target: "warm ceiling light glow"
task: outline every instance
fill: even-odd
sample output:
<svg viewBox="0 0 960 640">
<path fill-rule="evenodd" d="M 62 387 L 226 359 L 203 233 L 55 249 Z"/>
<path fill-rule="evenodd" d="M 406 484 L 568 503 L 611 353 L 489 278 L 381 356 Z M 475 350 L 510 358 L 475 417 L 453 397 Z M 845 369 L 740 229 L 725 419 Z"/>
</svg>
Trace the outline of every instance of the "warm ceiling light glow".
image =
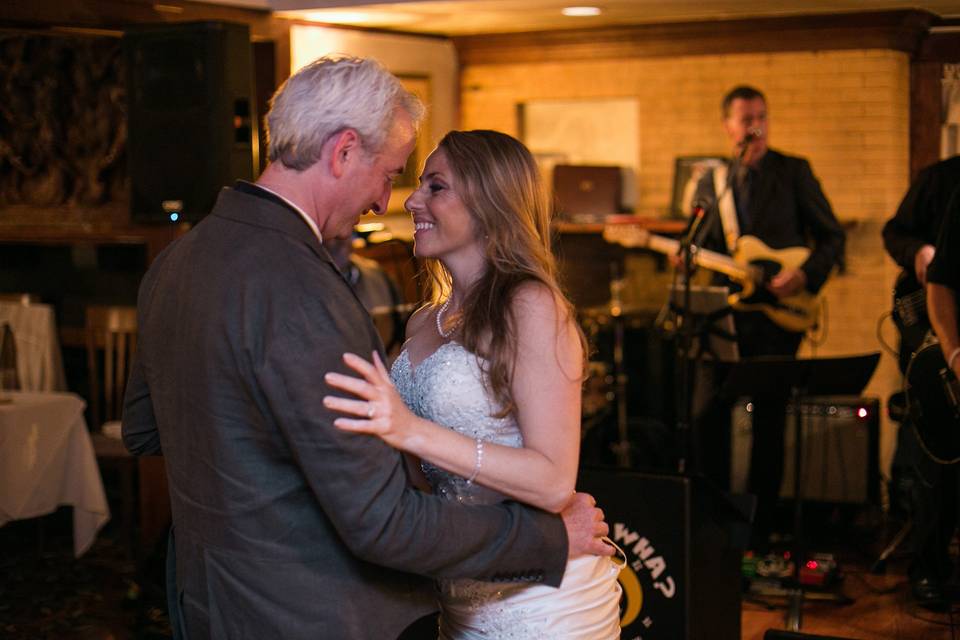
<svg viewBox="0 0 960 640">
<path fill-rule="evenodd" d="M 310 21 L 331 23 L 338 24 L 356 24 L 370 22 L 370 16 L 362 12 L 340 11 L 313 11 L 301 14 L 305 19 Z"/>
<path fill-rule="evenodd" d="M 566 7 L 561 10 L 561 13 L 566 16 L 575 17 L 579 17 L 596 16 L 601 14 L 601 10 L 599 7 L 589 6 L 573 6 L 569 7 Z"/>
<path fill-rule="evenodd" d="M 278 12 L 274 15 L 282 18 L 330 24 L 378 26 L 393 26 L 411 23 L 416 21 L 418 16 L 414 14 L 397 11 L 364 10 L 354 11 L 330 10 L 323 9 L 303 11 L 299 10 Z"/>
</svg>

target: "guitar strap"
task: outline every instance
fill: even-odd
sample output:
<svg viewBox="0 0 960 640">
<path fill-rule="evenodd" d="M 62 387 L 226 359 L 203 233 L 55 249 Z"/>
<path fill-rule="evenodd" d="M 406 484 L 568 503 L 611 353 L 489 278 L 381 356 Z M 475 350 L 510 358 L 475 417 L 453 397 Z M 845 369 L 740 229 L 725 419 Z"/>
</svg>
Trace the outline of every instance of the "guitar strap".
<svg viewBox="0 0 960 640">
<path fill-rule="evenodd" d="M 713 174 L 715 194 L 723 194 L 719 197 L 718 206 L 724 237 L 728 251 L 732 256 L 735 252 L 737 241 L 740 236 L 740 229 L 732 189 L 729 188 L 728 175 L 728 168 L 725 164 L 714 168 Z"/>
</svg>

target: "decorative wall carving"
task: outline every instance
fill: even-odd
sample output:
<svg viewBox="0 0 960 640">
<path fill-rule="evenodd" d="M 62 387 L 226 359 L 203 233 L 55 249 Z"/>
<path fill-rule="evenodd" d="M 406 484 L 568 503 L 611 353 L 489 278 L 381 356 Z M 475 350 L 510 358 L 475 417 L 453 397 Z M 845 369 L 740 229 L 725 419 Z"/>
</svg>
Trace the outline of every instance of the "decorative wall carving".
<svg viewBox="0 0 960 640">
<path fill-rule="evenodd" d="M 126 139 L 126 104 L 123 61 L 119 39 L 106 37 L 74 37 L 0 32 L 0 205 L 26 205 L 30 207 L 95 206 L 124 198 L 128 190 L 124 152 Z"/>
</svg>

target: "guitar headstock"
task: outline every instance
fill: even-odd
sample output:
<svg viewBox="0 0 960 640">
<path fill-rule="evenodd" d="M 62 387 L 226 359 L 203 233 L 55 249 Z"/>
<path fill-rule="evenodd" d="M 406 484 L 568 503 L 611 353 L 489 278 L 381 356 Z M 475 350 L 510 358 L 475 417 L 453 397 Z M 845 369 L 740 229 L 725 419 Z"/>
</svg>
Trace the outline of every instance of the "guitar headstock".
<svg viewBox="0 0 960 640">
<path fill-rule="evenodd" d="M 641 226 L 636 224 L 608 224 L 604 226 L 603 235 L 604 240 L 610 243 L 619 245 L 630 248 L 645 247 L 649 245 L 651 235 L 649 231 Z"/>
</svg>

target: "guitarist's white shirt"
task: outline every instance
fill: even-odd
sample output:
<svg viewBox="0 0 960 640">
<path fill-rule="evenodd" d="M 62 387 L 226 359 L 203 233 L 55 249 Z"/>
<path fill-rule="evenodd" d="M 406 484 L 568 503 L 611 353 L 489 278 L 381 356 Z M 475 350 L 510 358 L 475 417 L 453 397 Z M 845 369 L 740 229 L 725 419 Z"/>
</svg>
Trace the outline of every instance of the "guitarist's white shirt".
<svg viewBox="0 0 960 640">
<path fill-rule="evenodd" d="M 713 169 L 714 194 L 722 194 L 718 200 L 719 214 L 729 255 L 734 255 L 737 247 L 737 242 L 741 235 L 739 223 L 733 193 L 728 180 L 729 172 L 728 167 L 724 164 Z"/>
</svg>

